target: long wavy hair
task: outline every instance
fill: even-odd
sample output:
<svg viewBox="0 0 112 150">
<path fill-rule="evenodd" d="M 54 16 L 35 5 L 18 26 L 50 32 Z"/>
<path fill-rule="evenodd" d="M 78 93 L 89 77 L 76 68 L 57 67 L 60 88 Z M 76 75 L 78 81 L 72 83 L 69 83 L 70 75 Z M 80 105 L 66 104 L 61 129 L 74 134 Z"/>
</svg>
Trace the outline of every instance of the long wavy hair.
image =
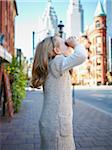
<svg viewBox="0 0 112 150">
<path fill-rule="evenodd" d="M 37 45 L 35 54 L 33 63 L 32 72 L 31 86 L 35 88 L 37 88 L 42 85 L 43 85 L 47 77 L 48 73 L 48 66 L 49 60 L 50 60 L 52 56 L 53 50 L 55 47 L 59 47 L 59 43 L 56 36 L 52 37 L 48 37 L 46 38 Z"/>
</svg>

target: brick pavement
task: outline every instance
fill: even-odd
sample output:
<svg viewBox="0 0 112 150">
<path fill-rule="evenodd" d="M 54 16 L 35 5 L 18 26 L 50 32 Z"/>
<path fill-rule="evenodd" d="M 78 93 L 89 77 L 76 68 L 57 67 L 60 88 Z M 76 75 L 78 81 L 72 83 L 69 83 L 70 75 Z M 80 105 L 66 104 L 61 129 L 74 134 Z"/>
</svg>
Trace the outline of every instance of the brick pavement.
<svg viewBox="0 0 112 150">
<path fill-rule="evenodd" d="M 14 116 L 13 120 L 9 123 L 6 118 L 2 118 L 1 121 L 0 132 L 1 130 L 1 150 L 39 150 L 40 142 L 39 131 L 38 126 L 38 122 L 42 107 L 43 100 L 42 99 L 42 92 L 40 91 L 31 91 L 33 92 L 28 91 L 26 99 L 23 102 L 20 112 Z M 73 106 L 74 110 L 74 132 L 77 149 L 78 150 L 112 150 L 112 116 L 110 116 L 99 111 L 93 108 L 78 101 L 77 101 L 75 105 Z"/>
<path fill-rule="evenodd" d="M 76 145 L 77 146 L 77 150 L 112 150 L 112 116 L 106 114 L 92 107 L 89 106 L 91 105 L 87 105 L 78 101 L 76 104 L 74 111 L 74 130 Z"/>
</svg>

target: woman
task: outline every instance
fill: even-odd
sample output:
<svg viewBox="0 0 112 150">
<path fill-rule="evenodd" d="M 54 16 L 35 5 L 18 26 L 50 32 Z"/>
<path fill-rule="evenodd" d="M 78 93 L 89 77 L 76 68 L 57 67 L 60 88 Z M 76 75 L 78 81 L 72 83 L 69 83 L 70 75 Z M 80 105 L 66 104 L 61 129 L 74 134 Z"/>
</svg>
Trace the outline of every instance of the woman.
<svg viewBox="0 0 112 150">
<path fill-rule="evenodd" d="M 36 87 L 43 85 L 44 89 L 44 102 L 39 124 L 40 129 L 41 141 L 41 150 L 75 150 L 75 145 L 73 135 L 73 128 L 72 121 L 73 117 L 72 106 L 71 80 L 70 77 L 69 70 L 78 65 L 84 62 L 86 58 L 86 52 L 85 47 L 77 43 L 76 39 L 72 37 L 67 40 L 66 43 L 59 37 L 48 37 L 38 44 L 35 55 L 32 72 L 32 84 L 35 88 Z M 71 54 L 71 50 L 75 49 L 73 54 Z"/>
</svg>

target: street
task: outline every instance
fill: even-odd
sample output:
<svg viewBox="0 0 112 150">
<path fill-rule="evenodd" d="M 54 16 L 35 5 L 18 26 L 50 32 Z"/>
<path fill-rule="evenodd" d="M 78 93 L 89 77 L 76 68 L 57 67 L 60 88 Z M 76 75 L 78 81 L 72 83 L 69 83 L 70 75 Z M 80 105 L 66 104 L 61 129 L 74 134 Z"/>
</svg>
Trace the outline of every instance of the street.
<svg viewBox="0 0 112 150">
<path fill-rule="evenodd" d="M 112 88 L 101 88 L 97 87 L 96 89 L 94 88 L 93 90 L 90 86 L 90 88 L 82 89 L 77 89 L 76 87 L 75 92 L 75 99 L 76 101 L 80 101 L 92 106 L 99 110 L 109 114 L 112 115 Z"/>
<path fill-rule="evenodd" d="M 78 89 L 75 91 L 76 97 L 76 102 L 74 106 L 73 104 L 73 122 L 74 134 L 74 138 L 76 145 L 76 150 L 112 150 L 112 116 L 99 110 L 99 109 L 94 108 L 97 106 L 95 102 L 95 107 L 93 107 L 93 103 L 87 104 L 86 99 L 86 94 L 88 94 L 88 100 L 92 95 L 97 94 L 102 91 L 96 91 L 92 90 L 90 91 L 82 89 Z M 15 115 L 11 122 L 8 122 L 7 118 L 5 117 L 1 118 L 1 124 L 0 128 L 1 134 L 1 139 L 0 143 L 1 147 L 0 146 L 1 150 L 40 150 L 40 139 L 38 123 L 43 103 L 43 94 L 40 88 L 36 91 L 33 91 L 27 90 L 27 95 L 25 99 L 22 104 L 22 106 L 19 113 L 15 114 Z M 95 98 L 96 103 L 97 101 L 97 98 Z M 80 96 L 81 100 L 78 100 Z M 84 97 L 84 101 L 82 100 Z M 111 93 L 111 91 L 108 92 Z"/>
</svg>

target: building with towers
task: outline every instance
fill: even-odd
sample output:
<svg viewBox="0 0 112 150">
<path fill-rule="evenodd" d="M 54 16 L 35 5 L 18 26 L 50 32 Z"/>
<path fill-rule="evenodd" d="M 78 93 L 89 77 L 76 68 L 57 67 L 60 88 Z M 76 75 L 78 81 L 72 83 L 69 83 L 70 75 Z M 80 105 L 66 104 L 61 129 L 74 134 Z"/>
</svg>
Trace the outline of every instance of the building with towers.
<svg viewBox="0 0 112 150">
<path fill-rule="evenodd" d="M 43 39 L 47 36 L 51 36 L 58 32 L 58 18 L 55 11 L 53 6 L 52 5 L 52 1 L 50 0 L 48 0 L 47 6 L 44 12 L 43 13 L 42 17 L 39 19 L 38 24 L 37 31 L 36 31 L 38 35 L 37 34 L 38 39 L 37 40 L 39 41 Z"/>
<path fill-rule="evenodd" d="M 81 32 L 82 33 L 84 29 L 84 17 L 83 10 L 80 0 L 70 0 L 67 12 L 66 25 L 66 37 L 73 36 L 79 36 Z"/>
<path fill-rule="evenodd" d="M 85 42 L 85 38 L 87 38 L 91 44 L 87 47 L 88 53 L 88 58 L 86 62 L 78 68 L 77 82 L 78 84 L 89 85 L 97 85 L 102 84 L 102 85 L 106 84 L 107 80 L 107 59 L 106 36 L 107 36 L 106 31 L 106 14 L 103 7 L 102 3 L 99 0 L 95 11 L 93 24 L 90 26 L 88 28 L 82 35 L 80 38 L 80 42 L 83 43 Z"/>
</svg>

